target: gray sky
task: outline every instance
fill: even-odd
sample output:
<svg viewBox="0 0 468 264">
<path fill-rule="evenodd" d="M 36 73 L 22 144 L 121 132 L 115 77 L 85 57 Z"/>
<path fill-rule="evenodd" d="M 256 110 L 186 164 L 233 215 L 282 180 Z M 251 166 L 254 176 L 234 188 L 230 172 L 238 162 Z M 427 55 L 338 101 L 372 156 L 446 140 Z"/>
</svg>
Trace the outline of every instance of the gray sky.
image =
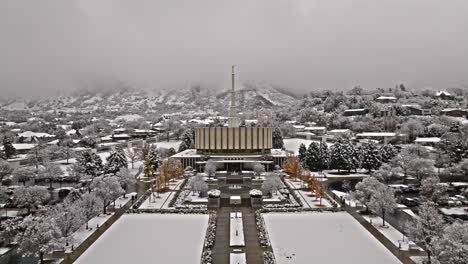
<svg viewBox="0 0 468 264">
<path fill-rule="evenodd" d="M 119 80 L 144 88 L 176 88 L 198 83 L 229 88 L 229 64 L 238 64 L 241 80 L 262 81 L 277 84 L 295 91 L 307 91 L 320 88 L 348 89 L 357 84 L 367 88 L 393 86 L 398 82 L 405 82 L 412 88 L 468 86 L 468 0 L 283 0 L 238 1 L 230 0 L 171 1 L 136 0 L 0 0 L 0 94 L 9 96 L 56 95 L 83 86 L 103 82 Z"/>
</svg>

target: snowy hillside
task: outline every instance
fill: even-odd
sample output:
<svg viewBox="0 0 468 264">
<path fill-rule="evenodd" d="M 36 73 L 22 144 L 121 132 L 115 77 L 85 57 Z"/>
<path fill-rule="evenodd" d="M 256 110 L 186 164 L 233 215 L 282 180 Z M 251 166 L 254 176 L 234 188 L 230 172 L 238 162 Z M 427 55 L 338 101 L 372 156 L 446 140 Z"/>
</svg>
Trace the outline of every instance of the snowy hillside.
<svg viewBox="0 0 468 264">
<path fill-rule="evenodd" d="M 20 99 L 0 100 L 0 108 L 10 110 L 86 110 L 90 111 L 100 109 L 110 111 L 158 111 L 162 110 L 167 112 L 183 110 L 188 111 L 207 110 L 211 110 L 223 112 L 230 101 L 230 94 L 229 90 L 220 90 L 198 87 L 193 87 L 189 88 L 176 90 L 149 91 L 124 91 L 111 93 L 107 92 L 105 93 L 83 94 L 72 96 L 63 96 L 51 98 L 30 100 L 26 99 Z M 236 100 L 239 111 L 249 110 L 263 108 L 281 107 L 295 104 L 297 99 L 291 96 L 274 89 L 271 85 L 263 84 L 243 84 L 238 86 Z"/>
</svg>

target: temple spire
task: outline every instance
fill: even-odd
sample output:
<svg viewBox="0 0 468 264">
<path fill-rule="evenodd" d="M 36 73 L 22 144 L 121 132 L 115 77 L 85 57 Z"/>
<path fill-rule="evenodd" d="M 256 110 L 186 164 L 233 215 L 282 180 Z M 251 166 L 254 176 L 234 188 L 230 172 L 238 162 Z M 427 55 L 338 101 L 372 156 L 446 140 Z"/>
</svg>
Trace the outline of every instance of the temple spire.
<svg viewBox="0 0 468 264">
<path fill-rule="evenodd" d="M 237 116 L 236 110 L 235 107 L 235 65 L 232 65 L 232 80 L 231 99 L 229 115 L 228 126 L 231 127 L 239 127 L 240 123 L 240 119 Z"/>
</svg>

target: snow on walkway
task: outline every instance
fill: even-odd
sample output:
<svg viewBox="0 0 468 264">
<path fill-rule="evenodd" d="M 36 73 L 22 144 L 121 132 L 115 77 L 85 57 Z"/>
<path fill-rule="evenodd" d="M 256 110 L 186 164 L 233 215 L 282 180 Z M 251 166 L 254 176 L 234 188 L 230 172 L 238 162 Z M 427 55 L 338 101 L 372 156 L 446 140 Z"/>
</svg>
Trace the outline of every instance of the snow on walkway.
<svg viewBox="0 0 468 264">
<path fill-rule="evenodd" d="M 401 262 L 350 215 L 345 212 L 332 213 L 330 212 L 322 212 L 320 213 L 291 213 L 287 214 L 271 213 L 263 214 L 277 264 L 285 264 L 289 263 L 302 264 L 318 263 L 337 264 L 349 263 L 372 264 L 395 264 Z"/>
<path fill-rule="evenodd" d="M 245 246 L 244 234 L 243 227 L 243 223 L 242 212 L 231 212 L 230 215 L 230 246 Z"/>
<path fill-rule="evenodd" d="M 108 263 L 117 264 L 140 263 L 172 263 L 199 264 L 201 256 L 209 216 L 200 214 L 194 215 L 160 214 L 125 214 L 115 223 L 87 250 L 83 254 L 75 263 L 80 264 L 95 264 Z"/>
<path fill-rule="evenodd" d="M 386 227 L 382 227 L 382 218 L 378 216 L 363 215 L 363 217 L 367 222 L 371 222 L 372 220 L 372 225 L 381 233 L 388 239 L 397 247 L 399 247 L 400 246 L 402 250 L 407 251 L 411 248 L 417 249 L 422 251 L 423 250 L 419 247 L 413 242 L 408 240 L 408 238 L 402 234 L 402 233 L 392 226 L 387 222 L 385 223 Z"/>
</svg>

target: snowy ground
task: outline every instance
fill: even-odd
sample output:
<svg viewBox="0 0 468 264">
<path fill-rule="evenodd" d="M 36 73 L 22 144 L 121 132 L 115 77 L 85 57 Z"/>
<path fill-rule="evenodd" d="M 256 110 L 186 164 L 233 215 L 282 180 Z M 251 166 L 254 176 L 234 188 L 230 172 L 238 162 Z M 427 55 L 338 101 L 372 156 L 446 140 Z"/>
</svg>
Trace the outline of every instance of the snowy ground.
<svg viewBox="0 0 468 264">
<path fill-rule="evenodd" d="M 273 213 L 263 214 L 272 245 L 276 260 L 278 264 L 285 264 L 292 263 L 299 264 L 320 263 L 335 264 L 350 263 L 373 264 L 377 263 L 382 264 L 402 263 L 351 216 L 343 211 L 338 213 L 305 213 L 283 214 Z"/>
<path fill-rule="evenodd" d="M 372 225 L 396 246 L 398 247 L 400 246 L 402 250 L 406 251 L 410 249 L 410 244 L 412 248 L 422 250 L 421 248 L 417 246 L 414 242 L 408 240 L 408 238 L 403 236 L 403 234 L 396 229 L 387 222 L 386 223 L 386 227 L 382 227 L 382 218 L 378 216 L 363 215 L 364 219 L 366 219 L 366 221 L 371 222 L 372 220 Z"/>
<path fill-rule="evenodd" d="M 299 138 L 292 138 L 288 139 L 285 139 L 283 140 L 284 144 L 284 148 L 289 151 L 293 151 L 297 156 L 299 148 L 302 142 L 307 148 L 313 141 L 319 144 L 320 144 L 320 141 L 316 140 L 310 140 Z M 330 143 L 326 143 L 327 145 L 331 145 Z"/>
<path fill-rule="evenodd" d="M 205 234 L 208 224 L 208 215 L 146 214 L 123 215 L 123 216 L 102 235 L 75 263 L 80 264 L 89 264 L 108 263 L 117 264 L 140 263 L 170 263 L 199 264 L 204 241 Z"/>
<path fill-rule="evenodd" d="M 165 192 L 158 195 L 157 193 L 149 197 L 143 202 L 139 208 L 140 209 L 165 209 L 169 208 L 169 203 L 172 199 L 173 195 L 176 193 L 176 190 L 179 190 L 181 185 L 184 180 L 185 179 L 177 179 L 179 180 L 172 181 L 169 183 L 169 187 L 170 191 Z"/>
<path fill-rule="evenodd" d="M 305 191 L 300 190 L 296 191 L 295 191 L 301 199 L 303 203 L 303 207 L 308 208 L 329 208 L 333 207 L 331 203 L 324 197 L 323 197 L 320 205 L 320 199 L 316 199 L 314 195 L 309 191 Z"/>
<path fill-rule="evenodd" d="M 88 238 L 92 233 L 96 231 L 96 227 L 98 226 L 102 226 L 112 215 L 113 214 L 108 214 L 104 215 L 100 215 L 89 220 L 88 223 L 89 228 L 90 229 L 86 230 L 86 223 L 70 236 L 73 238 L 71 239 L 73 244 L 75 248 Z M 71 249 L 71 245 L 70 243 L 70 247 Z"/>
</svg>

